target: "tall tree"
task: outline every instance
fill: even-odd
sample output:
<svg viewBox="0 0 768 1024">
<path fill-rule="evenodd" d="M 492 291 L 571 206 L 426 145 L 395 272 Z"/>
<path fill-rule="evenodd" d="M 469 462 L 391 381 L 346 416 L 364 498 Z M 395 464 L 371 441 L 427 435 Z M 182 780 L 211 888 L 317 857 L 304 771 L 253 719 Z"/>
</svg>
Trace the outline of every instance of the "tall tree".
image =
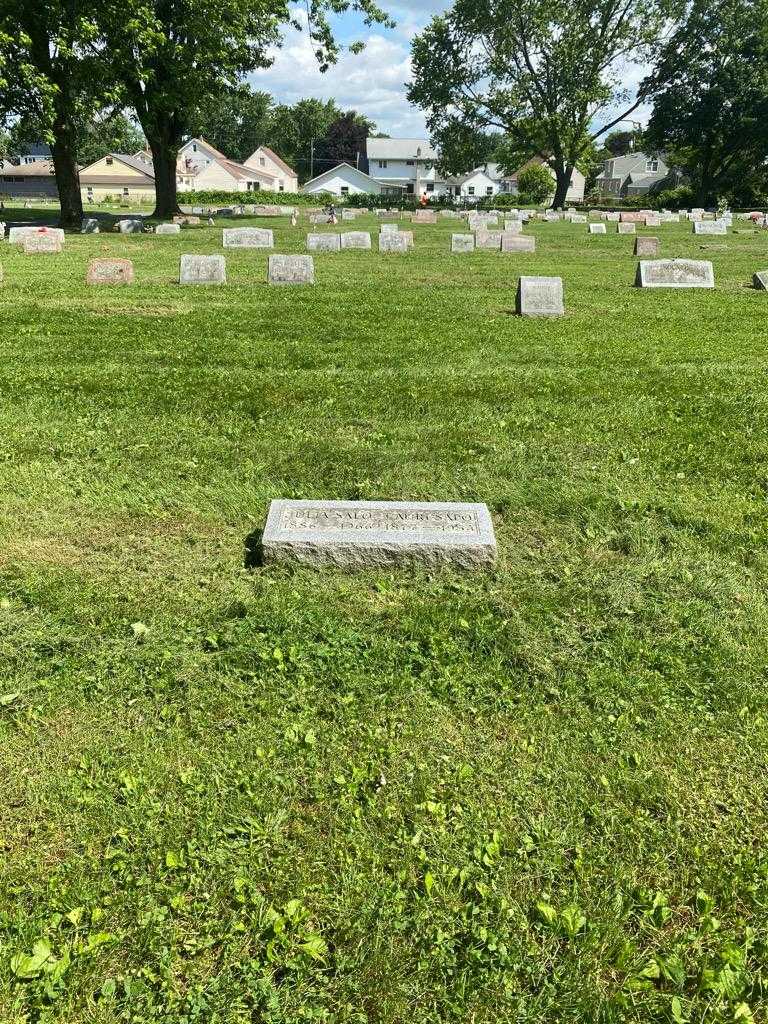
<svg viewBox="0 0 768 1024">
<path fill-rule="evenodd" d="M 631 98 L 623 86 L 624 66 L 630 60 L 647 61 L 662 31 L 671 0 L 486 0 L 456 0 L 447 14 L 436 16 L 412 44 L 414 80 L 408 91 L 409 99 L 426 110 L 430 134 L 444 154 L 452 151 L 451 138 L 498 129 L 507 136 L 503 166 L 508 172 L 535 154 L 546 156 L 556 175 L 555 205 L 563 206 L 574 167 L 590 142 L 606 133 L 640 104 L 642 97 Z M 591 128 L 601 116 L 608 118 L 602 128 Z M 448 170 L 463 170 L 458 164 Z"/>
<path fill-rule="evenodd" d="M 650 145 L 671 152 L 671 160 L 691 178 L 696 203 L 703 206 L 716 202 L 719 195 L 751 177 L 766 165 L 768 150 L 768 0 L 693 0 L 664 50 L 655 73 L 645 82 L 645 89 L 657 94 L 646 134 Z"/>
<path fill-rule="evenodd" d="M 83 213 L 78 170 L 78 137 L 83 125 L 98 107 L 114 97 L 109 69 L 98 53 L 96 28 L 92 18 L 93 5 L 82 0 L 0 0 L 0 46 L 4 68 L 0 88 L 0 118 L 18 118 L 17 132 L 48 141 L 51 147 L 55 174 L 60 200 L 62 227 L 80 228 Z"/>
<path fill-rule="evenodd" d="M 346 162 L 365 171 L 366 151 L 366 141 L 375 129 L 375 123 L 352 109 L 336 118 L 328 127 L 324 135 L 319 141 L 315 149 L 316 162 L 322 161 L 321 169 L 325 170 L 336 164 Z"/>
<path fill-rule="evenodd" d="M 330 127 L 342 114 L 334 100 L 323 101 L 315 98 L 308 98 L 299 101 L 292 105 L 281 104 L 275 108 L 271 121 L 268 144 L 280 154 L 297 172 L 302 183 L 318 172 L 318 166 L 314 162 L 314 148 L 316 143 L 325 137 Z M 328 165 L 322 164 L 320 170 L 327 169 Z"/>
<path fill-rule="evenodd" d="M 146 140 L 133 122 L 123 112 L 104 111 L 83 126 L 79 136 L 77 148 L 80 165 L 90 164 L 110 152 L 132 154 L 146 146 Z"/>
<path fill-rule="evenodd" d="M 111 60 L 125 85 L 152 152 L 156 187 L 156 217 L 167 217 L 178 211 L 176 166 L 180 145 L 193 128 L 205 97 L 219 97 L 237 87 L 248 72 L 271 65 L 271 48 L 278 44 L 285 26 L 300 27 L 288 0 L 103 0 L 93 7 L 106 40 Z M 307 0 L 308 32 L 321 70 L 337 59 L 339 49 L 330 27 L 329 16 L 351 9 L 362 13 L 366 21 L 390 22 L 373 0 Z"/>
<path fill-rule="evenodd" d="M 220 95 L 205 97 L 193 121 L 190 134 L 202 137 L 234 160 L 241 162 L 248 158 L 259 146 L 267 144 L 270 134 L 274 104 L 272 96 L 265 91 L 254 91 L 247 83 Z"/>
</svg>

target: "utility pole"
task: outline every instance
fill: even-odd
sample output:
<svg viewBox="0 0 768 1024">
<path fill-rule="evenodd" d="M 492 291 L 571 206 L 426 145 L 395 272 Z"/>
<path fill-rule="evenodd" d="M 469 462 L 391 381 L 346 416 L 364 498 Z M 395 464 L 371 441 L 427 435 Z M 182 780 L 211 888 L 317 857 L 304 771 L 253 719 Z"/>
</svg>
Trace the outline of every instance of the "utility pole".
<svg viewBox="0 0 768 1024">
<path fill-rule="evenodd" d="M 314 176 L 314 139 L 310 139 L 310 181 Z"/>
</svg>

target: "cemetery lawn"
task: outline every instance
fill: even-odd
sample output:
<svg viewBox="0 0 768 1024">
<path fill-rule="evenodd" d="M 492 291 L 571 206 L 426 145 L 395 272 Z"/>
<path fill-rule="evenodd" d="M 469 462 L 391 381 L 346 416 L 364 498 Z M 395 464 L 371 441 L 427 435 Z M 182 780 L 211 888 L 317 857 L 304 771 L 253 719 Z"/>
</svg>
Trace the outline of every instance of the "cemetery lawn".
<svg viewBox="0 0 768 1024">
<path fill-rule="evenodd" d="M 174 237 L 68 236 L 63 256 L 30 256 L 4 245 L 0 313 L 0 1014 L 2 1024 L 220 1024 L 320 1022 L 381 1024 L 764 1021 L 768 1012 L 768 720 L 766 294 L 750 289 L 752 272 L 768 267 L 768 234 L 730 232 L 726 239 L 694 238 L 688 224 L 640 231 L 660 237 L 662 253 L 713 260 L 715 291 L 635 290 L 633 238 L 563 224 L 534 226 L 538 253 L 449 255 L 451 222 L 415 227 L 416 252 L 317 254 L 315 288 L 267 288 L 267 252 L 227 250 L 227 287 L 179 288 L 180 253 L 221 253 L 221 222 Z M 272 497 L 484 501 L 492 510 L 501 556 L 494 572 L 369 571 L 358 574 L 255 566 L 258 535 Z M 567 316 L 526 321 L 511 315 L 519 272 L 563 276 Z M 135 287 L 86 289 L 87 260 L 108 253 L 135 260 Z M 275 219 L 276 252 L 304 252 L 305 217 L 295 230 Z M 372 217 L 349 227 L 376 230 Z"/>
</svg>

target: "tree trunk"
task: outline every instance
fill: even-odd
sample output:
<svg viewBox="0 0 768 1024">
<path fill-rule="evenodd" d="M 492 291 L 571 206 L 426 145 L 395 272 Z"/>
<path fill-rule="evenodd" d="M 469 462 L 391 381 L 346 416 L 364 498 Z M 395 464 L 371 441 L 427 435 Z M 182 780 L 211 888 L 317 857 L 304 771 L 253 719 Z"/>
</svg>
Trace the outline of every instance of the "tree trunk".
<svg viewBox="0 0 768 1024">
<path fill-rule="evenodd" d="M 552 205 L 555 209 L 563 208 L 566 204 L 567 194 L 570 186 L 573 167 L 558 164 L 554 169 L 556 176 L 556 187 Z"/>
<path fill-rule="evenodd" d="M 147 133 L 147 138 L 152 152 L 155 178 L 156 202 L 153 217 L 166 219 L 180 213 L 177 196 L 177 165 L 179 141 L 171 140 L 166 132 L 158 133 L 153 132 L 151 136 Z"/>
<path fill-rule="evenodd" d="M 69 125 L 63 124 L 57 118 L 53 128 L 54 138 L 52 153 L 54 169 L 60 204 L 60 227 L 67 229 L 80 231 L 82 226 L 83 209 L 74 133 Z"/>
</svg>

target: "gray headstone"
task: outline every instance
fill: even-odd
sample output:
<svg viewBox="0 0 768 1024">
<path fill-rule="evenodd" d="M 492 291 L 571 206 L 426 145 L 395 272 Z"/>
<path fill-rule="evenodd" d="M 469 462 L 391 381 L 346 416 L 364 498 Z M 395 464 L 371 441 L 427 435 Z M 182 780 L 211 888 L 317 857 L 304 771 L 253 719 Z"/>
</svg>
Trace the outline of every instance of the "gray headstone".
<svg viewBox="0 0 768 1024">
<path fill-rule="evenodd" d="M 82 234 L 100 233 L 99 222 L 96 218 L 87 218 L 82 221 L 81 230 Z"/>
<path fill-rule="evenodd" d="M 155 233 L 158 235 L 173 235 L 180 234 L 181 230 L 181 225 L 177 224 L 158 224 L 155 229 Z"/>
<path fill-rule="evenodd" d="M 187 254 L 180 257 L 180 274 L 179 281 L 181 285 L 216 285 L 226 283 L 226 264 L 224 256 L 216 255 L 199 255 Z"/>
<path fill-rule="evenodd" d="M 587 224 L 587 219 L 586 215 L 582 215 L 572 214 L 570 220 L 572 224 Z"/>
<path fill-rule="evenodd" d="M 683 260 L 640 261 L 638 265 L 635 285 L 642 288 L 714 288 L 713 266 L 710 261 Z"/>
<path fill-rule="evenodd" d="M 341 249 L 358 249 L 369 250 L 373 247 L 370 232 L 355 231 L 341 233 Z"/>
<path fill-rule="evenodd" d="M 172 218 L 173 224 L 181 226 L 200 226 L 200 217 L 195 215 L 176 215 Z"/>
<path fill-rule="evenodd" d="M 413 213 L 412 222 L 418 224 L 437 224 L 437 214 L 435 211 L 423 210 L 417 210 Z"/>
<path fill-rule="evenodd" d="M 269 258 L 268 283 L 278 285 L 289 285 L 314 284 L 314 264 L 311 256 L 303 255 L 271 255 Z"/>
<path fill-rule="evenodd" d="M 313 233 L 307 234 L 306 239 L 307 249 L 312 252 L 317 251 L 339 251 L 341 247 L 341 240 L 338 233 Z"/>
<path fill-rule="evenodd" d="M 8 240 L 9 244 L 16 244 L 23 245 L 26 238 L 33 235 L 44 234 L 50 235 L 59 239 L 63 244 L 65 236 L 63 230 L 58 228 L 53 228 L 30 226 L 22 227 L 10 227 Z"/>
<path fill-rule="evenodd" d="M 87 269 L 86 283 L 90 285 L 120 285 L 134 283 L 134 270 L 132 260 L 120 258 L 98 258 L 91 261 Z"/>
<path fill-rule="evenodd" d="M 727 235 L 727 226 L 725 222 L 721 221 L 702 221 L 693 222 L 693 231 L 695 235 Z"/>
<path fill-rule="evenodd" d="M 768 290 L 768 270 L 756 272 L 753 276 L 753 285 L 756 290 Z"/>
<path fill-rule="evenodd" d="M 346 209 L 342 210 L 341 217 L 342 221 L 353 221 L 357 215 L 357 210 Z"/>
<path fill-rule="evenodd" d="M 516 309 L 518 314 L 523 316 L 540 317 L 559 316 L 564 314 L 563 283 L 560 277 L 521 276 L 519 280 L 516 301 Z"/>
<path fill-rule="evenodd" d="M 652 236 L 637 236 L 635 240 L 634 253 L 637 256 L 654 256 L 659 254 L 659 238 Z"/>
<path fill-rule="evenodd" d="M 144 229 L 144 224 L 143 220 L 136 218 L 126 218 L 121 220 L 117 224 L 117 228 L 120 233 L 142 233 Z"/>
<path fill-rule="evenodd" d="M 661 226 L 661 217 L 656 214 L 646 214 L 645 219 L 645 227 L 657 227 Z"/>
<path fill-rule="evenodd" d="M 617 224 L 617 233 L 622 234 L 629 235 L 629 234 L 636 235 L 636 224 L 631 222 L 621 222 Z"/>
<path fill-rule="evenodd" d="M 591 235 L 604 235 L 607 231 L 605 223 L 593 223 L 588 225 L 588 233 Z"/>
<path fill-rule="evenodd" d="M 223 229 L 223 247 L 237 247 L 259 249 L 271 249 L 274 245 L 273 231 L 269 229 L 263 229 L 251 227 Z"/>
<path fill-rule="evenodd" d="M 409 247 L 407 234 L 404 232 L 389 232 L 380 233 L 379 238 L 379 252 L 407 253 Z"/>
<path fill-rule="evenodd" d="M 606 221 L 611 222 L 619 222 L 620 218 L 620 212 L 614 212 L 610 211 L 605 214 Z"/>
<path fill-rule="evenodd" d="M 277 500 L 271 502 L 261 544 L 265 563 L 285 562 L 359 569 L 406 564 L 449 565 L 465 569 L 483 568 L 495 564 L 497 549 L 493 526 L 487 506 L 483 504 L 420 502 Z"/>
<path fill-rule="evenodd" d="M 395 233 L 399 231 L 399 227 L 398 224 L 392 223 L 382 223 L 380 226 L 380 234 L 391 233 Z"/>
<path fill-rule="evenodd" d="M 489 230 L 481 228 L 476 230 L 475 234 L 476 244 L 476 248 L 483 249 L 500 250 L 501 244 L 502 232 Z"/>
<path fill-rule="evenodd" d="M 501 242 L 501 251 L 509 253 L 518 252 L 535 252 L 536 248 L 536 241 L 535 236 L 511 234 L 507 232 L 503 232 Z"/>
<path fill-rule="evenodd" d="M 518 234 L 522 233 L 523 225 L 522 220 L 516 219 L 506 219 L 504 222 L 504 231 L 507 233 L 511 233 Z"/>
<path fill-rule="evenodd" d="M 475 236 L 472 234 L 453 233 L 451 237 L 451 252 L 456 253 L 474 252 L 475 248 Z"/>
</svg>

